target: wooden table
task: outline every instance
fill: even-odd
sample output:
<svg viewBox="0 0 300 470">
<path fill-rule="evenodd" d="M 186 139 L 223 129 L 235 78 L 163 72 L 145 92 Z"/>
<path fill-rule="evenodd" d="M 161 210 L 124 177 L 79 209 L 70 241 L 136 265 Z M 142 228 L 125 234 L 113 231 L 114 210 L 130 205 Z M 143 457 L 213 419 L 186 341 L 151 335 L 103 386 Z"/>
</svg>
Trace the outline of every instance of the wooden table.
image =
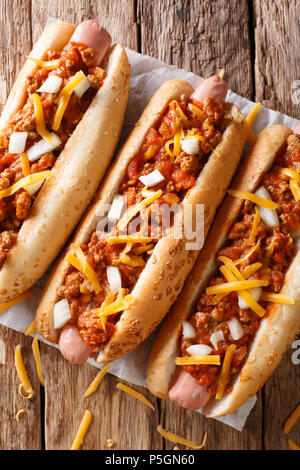
<svg viewBox="0 0 300 470">
<path fill-rule="evenodd" d="M 207 77 L 225 67 L 231 89 L 243 96 L 295 117 L 299 117 L 300 106 L 291 102 L 292 82 L 300 78 L 297 66 L 300 60 L 299 27 L 300 6 L 298 0 L 234 0 L 230 1 L 190 0 L 63 0 L 2 0 L 0 8 L 0 79 L 6 81 L 0 95 L 3 104 L 16 75 L 41 32 L 48 16 L 75 23 L 94 17 L 109 30 L 114 39 L 133 49 Z M 290 349 L 273 376 L 258 395 L 258 401 L 241 433 L 223 424 L 157 399 L 146 393 L 156 408 L 156 413 L 115 388 L 118 379 L 107 375 L 97 393 L 88 399 L 81 398 L 87 386 L 95 375 L 96 369 L 89 365 L 73 366 L 66 362 L 55 349 L 41 344 L 41 355 L 45 379 L 45 389 L 40 389 L 32 359 L 31 339 L 1 326 L 0 337 L 5 341 L 7 350 L 7 364 L 0 369 L 0 449 L 68 449 L 86 408 L 90 409 L 94 416 L 93 422 L 84 442 L 83 449 L 107 449 L 107 438 L 113 439 L 117 449 L 172 449 L 173 445 L 164 441 L 156 431 L 156 426 L 160 423 L 166 428 L 196 442 L 200 441 L 204 431 L 208 432 L 207 449 L 288 449 L 287 439 L 282 430 L 283 421 L 299 401 L 300 389 L 297 377 L 300 366 L 292 365 Z M 16 393 L 19 383 L 14 367 L 14 347 L 21 343 L 29 374 L 36 392 L 35 399 L 25 401 Z M 13 417 L 20 408 L 26 408 L 26 417 L 18 423 Z M 298 425 L 291 433 L 291 437 L 300 442 Z"/>
</svg>

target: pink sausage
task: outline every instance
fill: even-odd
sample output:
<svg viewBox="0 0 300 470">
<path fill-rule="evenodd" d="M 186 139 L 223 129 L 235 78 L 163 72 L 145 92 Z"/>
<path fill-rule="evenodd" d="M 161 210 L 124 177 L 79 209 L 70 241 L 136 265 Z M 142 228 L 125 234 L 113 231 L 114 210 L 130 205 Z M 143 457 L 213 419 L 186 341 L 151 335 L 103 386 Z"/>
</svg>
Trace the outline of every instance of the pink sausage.
<svg viewBox="0 0 300 470">
<path fill-rule="evenodd" d="M 294 134 L 296 134 L 300 135 L 300 124 L 298 124 L 294 130 Z"/>
<path fill-rule="evenodd" d="M 218 76 L 220 75 L 215 75 L 208 78 L 203 81 L 195 90 L 190 97 L 197 101 L 202 102 L 207 98 L 213 98 L 218 104 L 224 103 L 226 96 L 228 88 L 227 83 L 223 79 Z"/>
<path fill-rule="evenodd" d="M 88 359 L 91 354 L 91 347 L 87 346 L 79 334 L 77 327 L 68 324 L 63 327 L 60 337 L 59 344 L 59 348 L 63 357 L 73 364 L 80 364 L 84 363 Z"/>
<path fill-rule="evenodd" d="M 181 368 L 179 372 L 177 373 L 169 391 L 169 398 L 176 403 L 185 408 L 196 410 L 203 407 L 207 403 L 211 396 L 208 392 L 206 387 L 198 385 L 197 381 L 189 374 L 187 373 Z"/>
<path fill-rule="evenodd" d="M 103 27 L 99 25 L 97 21 L 93 20 L 88 20 L 79 24 L 75 30 L 70 40 L 71 43 L 81 43 L 93 48 L 97 54 L 97 65 L 100 65 L 106 53 L 110 47 L 112 39 L 110 35 Z"/>
</svg>

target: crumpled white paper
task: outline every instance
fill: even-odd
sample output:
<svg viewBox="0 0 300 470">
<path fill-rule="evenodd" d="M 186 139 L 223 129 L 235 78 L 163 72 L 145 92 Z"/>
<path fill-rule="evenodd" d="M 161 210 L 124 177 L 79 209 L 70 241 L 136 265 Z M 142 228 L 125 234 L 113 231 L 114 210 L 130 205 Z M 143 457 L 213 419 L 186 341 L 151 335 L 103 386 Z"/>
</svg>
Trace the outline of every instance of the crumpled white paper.
<svg viewBox="0 0 300 470">
<path fill-rule="evenodd" d="M 166 64 L 156 59 L 126 49 L 131 67 L 131 88 L 121 138 L 121 143 L 123 142 L 138 119 L 150 98 L 163 82 L 173 78 L 179 78 L 187 81 L 195 87 L 202 81 L 200 77 L 190 72 Z M 147 360 L 155 335 L 154 333 L 136 349 L 136 350 L 113 362 L 109 372 L 118 377 L 136 385 L 145 386 L 145 372 Z M 12 307 L 0 315 L 0 323 L 19 332 L 24 332 L 33 318 L 42 289 L 50 272 L 48 272 L 33 288 L 34 293 L 33 297 Z M 269 109 L 262 107 L 253 128 L 256 134 L 265 127 L 276 123 L 280 123 L 294 129 L 298 121 L 292 118 Z M 241 431 L 250 412 L 256 401 L 256 397 L 252 397 L 234 413 L 217 419 Z M 236 104 L 245 116 L 254 107 L 254 103 L 230 91 L 227 96 L 227 100 Z M 103 367 L 90 358 L 89 363 L 98 368 Z M 58 20 L 49 17 L 46 26 Z M 46 341 L 40 336 L 40 340 L 57 347 Z"/>
</svg>

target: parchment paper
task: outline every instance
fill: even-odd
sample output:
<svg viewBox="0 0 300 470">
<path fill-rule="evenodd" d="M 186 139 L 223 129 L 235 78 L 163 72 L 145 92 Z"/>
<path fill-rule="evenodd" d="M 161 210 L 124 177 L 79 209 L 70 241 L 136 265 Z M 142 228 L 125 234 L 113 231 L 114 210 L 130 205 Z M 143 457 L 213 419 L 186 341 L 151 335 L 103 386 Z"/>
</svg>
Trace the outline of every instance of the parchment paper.
<svg viewBox="0 0 300 470">
<path fill-rule="evenodd" d="M 131 89 L 121 137 L 122 144 L 138 119 L 148 101 L 162 83 L 172 78 L 179 78 L 187 81 L 195 87 L 202 81 L 200 77 L 190 72 L 166 64 L 156 59 L 126 49 L 131 67 Z M 111 363 L 110 373 L 135 385 L 145 386 L 145 367 L 154 337 L 154 333 L 134 351 Z M 0 323 L 19 332 L 24 332 L 33 318 L 42 289 L 48 276 L 49 272 L 33 287 L 34 294 L 32 298 L 14 306 L 0 315 Z M 256 134 L 266 126 L 278 123 L 283 124 L 293 129 L 298 122 L 297 120 L 269 109 L 262 107 L 253 128 Z M 256 397 L 253 397 L 234 413 L 217 419 L 241 431 L 250 412 L 256 401 Z M 242 112 L 246 116 L 253 107 L 254 103 L 228 90 L 227 100 L 236 104 Z M 102 367 L 90 358 L 89 363 L 98 368 Z M 46 26 L 59 20 L 48 18 Z M 41 338 L 36 334 L 40 340 L 57 347 Z"/>
</svg>

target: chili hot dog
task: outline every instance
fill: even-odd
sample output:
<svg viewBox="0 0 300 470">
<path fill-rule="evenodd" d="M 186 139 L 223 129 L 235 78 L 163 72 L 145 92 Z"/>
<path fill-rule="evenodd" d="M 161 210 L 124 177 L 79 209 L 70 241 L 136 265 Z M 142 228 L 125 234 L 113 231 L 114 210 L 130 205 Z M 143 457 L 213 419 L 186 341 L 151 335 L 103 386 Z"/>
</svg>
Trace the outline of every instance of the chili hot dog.
<svg viewBox="0 0 300 470">
<path fill-rule="evenodd" d="M 132 350 L 154 330 L 176 298 L 196 257 L 197 250 L 185 250 L 185 239 L 173 237 L 173 225 L 166 228 L 158 212 L 164 203 L 167 207 L 205 204 L 204 230 L 206 234 L 217 207 L 223 197 L 242 152 L 244 141 L 243 117 L 234 105 L 224 102 L 227 91 L 227 84 L 219 78 L 205 81 L 195 91 L 188 83 L 178 80 L 167 81 L 154 95 L 119 154 L 98 195 L 98 200 L 89 210 L 66 253 L 54 270 L 42 296 L 37 312 L 36 322 L 40 333 L 50 340 L 59 342 L 61 352 L 67 359 L 81 363 L 89 353 L 100 362 L 111 361 Z M 105 203 L 113 204 L 107 217 L 116 223 L 106 234 L 96 229 L 103 218 L 99 214 Z M 66 343 L 65 338 L 74 333 L 75 325 L 81 338 L 80 352 L 75 355 L 73 346 Z M 131 230 L 138 218 L 137 230 Z"/>
<path fill-rule="evenodd" d="M 294 132 L 282 125 L 275 125 L 263 130 L 259 135 L 257 141 L 241 167 L 229 193 L 219 211 L 206 242 L 178 300 L 163 324 L 153 347 L 148 364 L 147 377 L 148 388 L 157 396 L 170 399 L 184 407 L 194 409 L 202 408 L 204 415 L 212 417 L 232 413 L 238 408 L 261 387 L 277 366 L 300 327 L 300 318 L 297 305 L 300 301 L 299 284 L 300 263 L 299 252 L 300 206 L 299 167 L 300 145 L 299 125 Z"/>
<path fill-rule="evenodd" d="M 2 113 L 0 121 L 0 303 L 5 302 L 23 292 L 35 283 L 42 275 L 57 255 L 75 227 L 88 203 L 92 199 L 112 157 L 120 131 L 127 100 L 129 85 L 129 65 L 124 49 L 118 44 L 112 47 L 110 34 L 94 20 L 88 20 L 76 27 L 65 22 L 53 25 L 45 31 L 35 45 L 17 79 Z"/>
</svg>

